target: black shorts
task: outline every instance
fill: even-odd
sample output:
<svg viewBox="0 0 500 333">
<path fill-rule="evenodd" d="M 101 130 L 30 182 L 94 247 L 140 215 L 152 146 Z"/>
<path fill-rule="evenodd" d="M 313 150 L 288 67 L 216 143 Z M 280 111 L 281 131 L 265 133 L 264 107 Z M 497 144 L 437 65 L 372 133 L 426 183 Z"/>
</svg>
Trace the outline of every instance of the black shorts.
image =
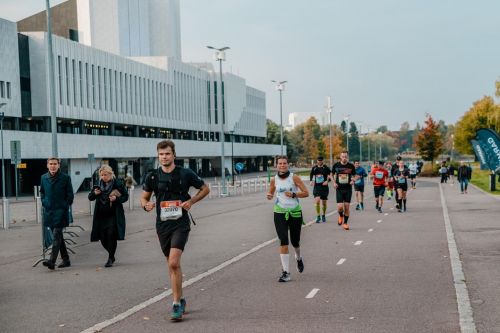
<svg viewBox="0 0 500 333">
<path fill-rule="evenodd" d="M 290 230 L 290 239 L 293 247 L 300 247 L 300 238 L 303 219 L 302 215 L 299 217 L 292 217 L 290 214 L 288 220 L 285 219 L 285 213 L 278 213 L 274 212 L 274 222 L 277 234 L 280 241 L 280 246 L 285 246 L 289 245 L 289 239 L 288 234 Z"/>
<path fill-rule="evenodd" d="M 337 187 L 336 192 L 336 199 L 337 203 L 341 203 L 346 202 L 350 203 L 351 202 L 352 194 L 352 189 L 338 189 Z"/>
<path fill-rule="evenodd" d="M 354 190 L 362 193 L 364 192 L 364 185 L 358 185 L 354 184 Z"/>
<path fill-rule="evenodd" d="M 182 224 L 175 228 L 168 229 L 166 228 L 157 228 L 157 233 L 162 251 L 166 258 L 167 256 L 168 258 L 171 248 L 175 248 L 184 251 L 185 244 L 187 243 L 190 230 L 189 224 L 184 225 Z M 169 223 L 168 221 L 162 223 Z"/>
<path fill-rule="evenodd" d="M 328 200 L 329 190 L 328 186 L 324 186 L 318 187 L 320 186 L 315 186 L 313 189 L 313 198 L 320 197 L 321 200 Z"/>
<path fill-rule="evenodd" d="M 406 183 L 402 184 L 397 184 L 397 187 L 396 188 L 406 192 L 408 189 L 408 184 Z"/>
<path fill-rule="evenodd" d="M 410 174 L 410 179 L 412 179 L 412 180 L 416 178 L 416 175 L 414 175 Z"/>
<path fill-rule="evenodd" d="M 379 198 L 377 197 L 382 196 L 383 198 L 385 191 L 385 186 L 374 186 L 374 194 L 375 198 Z"/>
</svg>

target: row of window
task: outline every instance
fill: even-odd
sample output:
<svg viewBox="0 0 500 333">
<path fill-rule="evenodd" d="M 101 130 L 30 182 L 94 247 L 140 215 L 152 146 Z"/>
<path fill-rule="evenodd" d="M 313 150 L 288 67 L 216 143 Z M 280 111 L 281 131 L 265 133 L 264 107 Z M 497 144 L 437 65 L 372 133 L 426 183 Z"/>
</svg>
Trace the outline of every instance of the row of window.
<svg viewBox="0 0 500 333">
<path fill-rule="evenodd" d="M 11 82 L 1 81 L 0 82 L 0 98 L 12 99 L 11 98 Z"/>
</svg>

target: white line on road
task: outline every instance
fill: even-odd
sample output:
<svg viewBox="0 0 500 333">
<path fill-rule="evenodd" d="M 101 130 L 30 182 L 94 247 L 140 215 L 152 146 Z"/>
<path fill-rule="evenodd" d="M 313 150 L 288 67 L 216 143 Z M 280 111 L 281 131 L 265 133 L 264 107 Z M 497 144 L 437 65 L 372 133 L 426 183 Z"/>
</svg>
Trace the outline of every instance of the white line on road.
<svg viewBox="0 0 500 333">
<path fill-rule="evenodd" d="M 375 229 L 370 228 L 368 231 L 369 232 L 371 232 Z"/>
<path fill-rule="evenodd" d="M 362 244 L 364 242 L 361 240 L 359 240 L 355 242 L 354 245 L 357 246 Z"/>
<path fill-rule="evenodd" d="M 385 216 L 388 216 L 388 213 L 384 213 Z"/>
<path fill-rule="evenodd" d="M 99 332 L 105 328 L 127 318 L 128 317 L 149 306 L 171 295 L 172 293 L 172 289 L 168 289 L 162 293 L 147 300 L 139 304 L 112 318 L 97 324 L 81 332 L 82 333 L 94 333 Z M 251 249 L 236 256 L 222 263 L 217 266 L 182 283 L 182 288 L 185 288 L 197 282 L 202 279 L 215 273 L 232 264 L 237 262 L 251 254 L 277 241 L 277 237 L 260 244 Z M 307 223 L 306 227 L 314 224 L 315 220 L 312 220 Z M 333 212 L 328 215 L 334 214 Z"/>
<path fill-rule="evenodd" d="M 314 288 L 314 290 L 313 288 L 305 298 L 308 299 L 310 299 L 314 297 L 320 289 L 316 288 Z"/>
<path fill-rule="evenodd" d="M 377 223 L 381 223 L 382 222 L 381 218 L 380 220 L 377 220 Z"/>
<path fill-rule="evenodd" d="M 339 260 L 336 265 L 342 265 L 346 260 L 346 258 L 343 258 Z"/>
<path fill-rule="evenodd" d="M 391 207 L 390 210 L 394 210 L 394 207 Z"/>
<path fill-rule="evenodd" d="M 441 184 L 439 184 L 440 193 L 444 219 L 447 236 L 450 259 L 454 281 L 454 284 L 456 291 L 460 325 L 462 333 L 473 333 L 477 332 L 473 317 L 473 313 L 466 284 L 459 253 L 455 239 L 453 229 L 450 220 L 447 207 L 446 202 Z"/>
</svg>

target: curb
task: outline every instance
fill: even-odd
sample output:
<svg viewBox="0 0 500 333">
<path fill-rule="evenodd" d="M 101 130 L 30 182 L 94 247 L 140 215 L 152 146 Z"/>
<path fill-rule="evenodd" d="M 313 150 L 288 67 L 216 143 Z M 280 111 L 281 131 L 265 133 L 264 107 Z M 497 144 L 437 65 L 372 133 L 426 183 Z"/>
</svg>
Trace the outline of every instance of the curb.
<svg viewBox="0 0 500 333">
<path fill-rule="evenodd" d="M 487 195 L 494 198 L 495 199 L 500 201 L 500 195 L 495 195 L 488 192 L 480 188 L 474 184 L 472 183 L 470 183 L 468 184 L 473 186 L 473 187 L 481 192 L 482 192 Z"/>
</svg>

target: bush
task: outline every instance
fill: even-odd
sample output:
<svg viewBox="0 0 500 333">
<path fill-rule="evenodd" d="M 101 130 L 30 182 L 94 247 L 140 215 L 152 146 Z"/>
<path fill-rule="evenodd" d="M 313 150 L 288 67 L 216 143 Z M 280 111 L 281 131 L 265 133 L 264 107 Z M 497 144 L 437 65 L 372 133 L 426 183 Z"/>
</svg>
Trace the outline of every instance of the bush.
<svg viewBox="0 0 500 333">
<path fill-rule="evenodd" d="M 421 177 L 432 177 L 439 176 L 439 172 L 438 172 L 440 168 L 440 164 L 435 164 L 433 165 L 429 162 L 428 162 L 424 164 L 420 174 L 418 175 Z"/>
</svg>

